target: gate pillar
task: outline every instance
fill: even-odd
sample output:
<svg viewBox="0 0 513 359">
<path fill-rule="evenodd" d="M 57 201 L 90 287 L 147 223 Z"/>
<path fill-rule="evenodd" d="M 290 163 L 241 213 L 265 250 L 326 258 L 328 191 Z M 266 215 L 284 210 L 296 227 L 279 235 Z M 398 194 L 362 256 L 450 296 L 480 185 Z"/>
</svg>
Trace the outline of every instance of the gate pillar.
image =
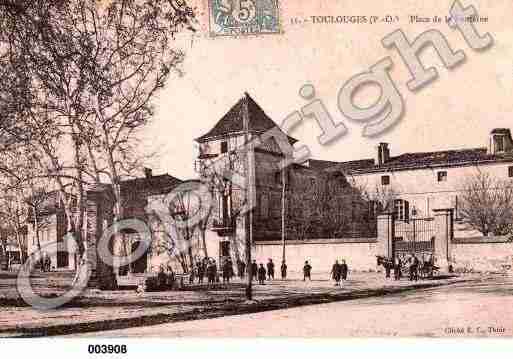
<svg viewBox="0 0 513 359">
<path fill-rule="evenodd" d="M 377 255 L 384 256 L 391 259 L 394 255 L 395 222 L 393 213 L 386 213 L 378 216 L 377 219 L 377 239 L 378 243 L 377 250 Z"/>
<path fill-rule="evenodd" d="M 434 209 L 435 217 L 435 241 L 434 245 L 435 257 L 437 261 L 436 264 L 440 269 L 442 271 L 448 271 L 451 255 L 451 245 L 453 237 L 453 209 Z"/>
</svg>

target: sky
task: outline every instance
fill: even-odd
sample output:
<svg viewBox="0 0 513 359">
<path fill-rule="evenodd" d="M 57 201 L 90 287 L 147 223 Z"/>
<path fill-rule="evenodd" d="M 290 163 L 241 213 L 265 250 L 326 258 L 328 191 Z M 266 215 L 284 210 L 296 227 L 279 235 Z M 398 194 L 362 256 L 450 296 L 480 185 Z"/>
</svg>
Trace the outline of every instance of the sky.
<svg viewBox="0 0 513 359">
<path fill-rule="evenodd" d="M 403 0 L 380 2 L 373 0 L 279 0 L 283 33 L 278 34 L 242 37 L 210 37 L 209 32 L 207 0 L 189 0 L 198 15 L 199 31 L 195 34 L 184 34 L 177 37 L 175 45 L 186 53 L 181 75 L 173 76 L 156 101 L 157 114 L 145 133 L 147 148 L 158 149 L 159 155 L 153 161 L 154 173 L 167 173 L 183 179 L 196 177 L 194 164 L 197 148 L 194 139 L 206 133 L 247 91 L 278 125 L 289 114 L 308 103 L 297 94 L 304 84 L 313 84 L 318 98 L 323 101 L 336 123 L 343 122 L 349 129 L 348 134 L 328 145 L 320 145 L 317 138 L 322 133 L 314 120 L 306 119 L 290 135 L 309 147 L 313 158 L 336 161 L 343 161 L 374 157 L 378 142 L 389 142 L 392 156 L 403 153 L 487 146 L 489 132 L 494 128 L 512 127 L 513 101 L 513 27 L 511 21 L 513 1 L 476 0 L 462 1 L 463 6 L 474 5 L 480 16 L 488 17 L 488 22 L 475 24 L 479 34 L 490 33 L 495 43 L 487 50 L 479 53 L 470 49 L 459 32 L 453 30 L 445 23 L 410 23 L 410 15 L 428 17 L 448 15 L 452 2 L 444 0 L 421 1 Z M 393 130 L 373 139 L 362 137 L 362 124 L 344 118 L 337 106 L 337 95 L 343 84 L 354 75 L 366 71 L 385 56 L 390 56 L 394 64 L 390 74 L 405 102 L 405 116 Z M 426 66 L 436 66 L 440 77 L 414 94 L 405 86 L 411 75 L 396 51 L 383 47 L 380 39 L 400 28 L 411 41 L 425 30 L 436 29 L 443 33 L 454 50 L 463 50 L 467 60 L 455 69 L 447 70 L 431 48 L 424 50 L 421 57 Z M 387 14 L 400 19 L 396 23 L 366 24 L 292 24 L 291 19 L 322 15 L 371 15 L 382 16 Z M 378 99 L 379 89 L 371 87 L 359 92 L 354 101 L 361 105 L 369 105 Z"/>
</svg>

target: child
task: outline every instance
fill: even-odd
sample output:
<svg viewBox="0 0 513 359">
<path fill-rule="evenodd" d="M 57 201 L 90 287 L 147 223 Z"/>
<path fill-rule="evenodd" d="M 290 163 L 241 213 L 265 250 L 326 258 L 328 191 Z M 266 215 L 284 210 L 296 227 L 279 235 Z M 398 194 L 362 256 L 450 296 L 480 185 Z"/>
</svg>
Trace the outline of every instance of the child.
<svg viewBox="0 0 513 359">
<path fill-rule="evenodd" d="M 258 267 L 258 278 L 259 284 L 263 285 L 266 278 L 266 270 L 261 262 L 259 269 Z"/>
<path fill-rule="evenodd" d="M 307 277 L 311 282 L 311 270 L 312 268 L 308 262 L 309 261 L 305 261 L 305 264 L 303 268 L 304 277 L 304 281 L 305 281 Z"/>
</svg>

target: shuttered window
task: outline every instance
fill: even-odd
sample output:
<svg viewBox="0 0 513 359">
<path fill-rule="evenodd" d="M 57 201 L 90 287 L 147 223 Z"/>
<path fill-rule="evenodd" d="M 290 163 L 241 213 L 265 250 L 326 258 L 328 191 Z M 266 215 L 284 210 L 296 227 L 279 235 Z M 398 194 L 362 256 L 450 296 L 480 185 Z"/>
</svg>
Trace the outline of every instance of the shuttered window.
<svg viewBox="0 0 513 359">
<path fill-rule="evenodd" d="M 409 203 L 408 201 L 400 199 L 398 199 L 394 201 L 394 212 L 396 220 L 407 222 L 409 221 L 410 212 Z"/>
</svg>

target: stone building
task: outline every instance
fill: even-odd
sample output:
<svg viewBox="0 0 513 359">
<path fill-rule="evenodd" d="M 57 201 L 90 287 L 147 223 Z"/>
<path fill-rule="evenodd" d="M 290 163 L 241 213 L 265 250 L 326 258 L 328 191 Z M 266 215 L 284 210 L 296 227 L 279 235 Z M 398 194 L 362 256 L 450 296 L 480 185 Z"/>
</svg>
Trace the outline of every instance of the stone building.
<svg viewBox="0 0 513 359">
<path fill-rule="evenodd" d="M 359 187 L 367 189 L 371 194 L 377 188 L 394 193 L 393 211 L 398 221 L 408 222 L 410 218 L 424 218 L 433 217 L 437 209 L 452 209 L 455 221 L 455 231 L 461 236 L 480 236 L 481 234 L 471 230 L 461 221 L 460 209 L 462 193 L 469 182 L 479 174 L 485 173 L 500 181 L 513 181 L 513 144 L 510 129 L 493 129 L 490 134 L 487 146 L 473 148 L 441 151 L 405 153 L 396 155 L 391 155 L 392 149 L 388 143 L 380 143 L 376 151 L 376 157 L 357 161 L 336 163 L 330 162 L 324 165 L 332 171 L 340 170 L 353 183 Z"/>
<path fill-rule="evenodd" d="M 66 238 L 67 220 L 59 191 L 52 191 L 45 195 L 44 201 L 38 207 L 38 216 L 36 222 L 33 215 L 29 216 L 27 226 L 27 250 L 29 255 L 38 250 L 37 236 L 38 235 L 43 254 L 47 252 L 53 270 L 75 270 L 78 263 L 77 250 Z M 149 197 L 169 193 L 183 181 L 167 174 L 153 176 L 151 169 L 145 169 L 145 177 L 121 181 L 121 190 L 123 210 L 124 214 L 122 219 L 138 219 L 146 223 L 148 222 L 146 208 Z M 97 243 L 106 229 L 113 224 L 114 216 L 114 202 L 111 184 L 102 184 L 88 188 L 86 195 L 86 217 L 87 229 L 86 244 L 88 258 L 93 267 L 93 274 L 101 270 L 102 264 L 96 254 Z M 126 275 L 128 272 L 142 274 L 151 268 L 151 253 L 146 253 L 129 265 L 121 268 L 119 275 Z M 136 250 L 139 244 L 138 235 L 131 230 L 124 233 L 126 239 L 123 250 L 118 248 L 118 252 L 128 255 Z M 55 245 L 56 249 L 50 249 Z"/>
<path fill-rule="evenodd" d="M 290 155 L 280 141 L 287 141 L 292 146 L 297 140 L 285 134 L 267 115 L 264 110 L 246 93 L 216 124 L 212 129 L 195 140 L 199 143 L 199 154 L 196 166 L 202 183 L 213 186 L 215 209 L 208 242 L 217 244 L 214 253 L 221 259 L 227 256 L 244 260 L 244 248 L 247 236 L 251 236 L 253 251 L 258 252 L 259 243 L 281 243 L 282 239 L 289 241 L 336 237 L 335 230 L 342 229 L 348 236 L 375 235 L 376 227 L 375 214 L 370 212 L 368 205 L 359 195 L 358 191 L 349 184 L 341 173 L 327 171 L 323 168 L 294 163 L 281 169 L 280 162 Z M 224 170 L 240 175 L 243 183 L 236 183 L 238 180 L 224 181 L 220 179 Z M 252 198 L 253 204 L 251 214 L 241 214 L 241 208 L 245 208 L 244 198 Z M 339 228 L 330 229 L 326 223 L 336 218 L 341 221 Z M 246 179 L 254 184 L 254 196 L 248 195 Z M 247 150 L 243 149 L 244 144 L 257 139 L 261 141 Z M 274 135 L 268 137 L 270 130 Z M 342 221 L 348 228 L 343 227 Z"/>
<path fill-rule="evenodd" d="M 98 242 L 107 229 L 112 228 L 114 220 L 114 199 L 111 185 L 105 184 L 89 189 L 87 193 L 87 234 L 89 262 L 93 264 L 93 272 L 98 281 L 100 287 L 111 285 L 112 275 L 116 276 L 118 284 L 128 281 L 133 284 L 127 277 L 144 278 L 145 274 L 155 269 L 153 264 L 154 260 L 151 250 L 145 251 L 142 256 L 137 256 L 130 264 L 120 267 L 117 273 L 113 273 L 97 255 Z M 168 174 L 154 175 L 151 169 L 145 169 L 145 177 L 122 181 L 120 186 L 123 210 L 123 217 L 119 220 L 130 219 L 136 219 L 145 223 L 150 230 L 147 208 L 149 197 L 168 194 L 183 181 Z M 132 228 L 121 229 L 123 241 L 114 241 L 110 246 L 114 254 L 128 256 L 136 252 L 141 243 L 140 234 Z"/>
</svg>

